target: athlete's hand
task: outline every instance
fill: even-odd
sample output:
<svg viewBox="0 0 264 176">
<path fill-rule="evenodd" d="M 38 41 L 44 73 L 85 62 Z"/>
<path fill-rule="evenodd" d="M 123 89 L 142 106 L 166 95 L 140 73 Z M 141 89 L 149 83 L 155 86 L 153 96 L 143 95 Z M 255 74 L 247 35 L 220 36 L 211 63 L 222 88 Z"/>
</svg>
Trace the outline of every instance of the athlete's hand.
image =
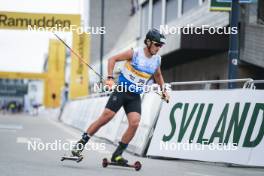
<svg viewBox="0 0 264 176">
<path fill-rule="evenodd" d="M 114 78 L 107 78 L 106 82 L 105 80 L 105 85 L 107 86 L 108 90 L 112 90 L 114 88 L 115 84 L 114 80 L 112 79 Z"/>
<path fill-rule="evenodd" d="M 170 96 L 169 95 L 165 90 L 163 93 L 162 91 L 162 99 L 164 99 L 168 104 L 169 102 Z"/>
</svg>

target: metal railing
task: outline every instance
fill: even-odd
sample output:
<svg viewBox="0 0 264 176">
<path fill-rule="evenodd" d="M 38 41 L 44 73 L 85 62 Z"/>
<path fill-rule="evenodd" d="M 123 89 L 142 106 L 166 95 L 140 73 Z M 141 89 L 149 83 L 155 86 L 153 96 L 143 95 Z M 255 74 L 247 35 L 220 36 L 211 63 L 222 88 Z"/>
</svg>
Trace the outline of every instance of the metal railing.
<svg viewBox="0 0 264 176">
<path fill-rule="evenodd" d="M 212 84 L 216 84 L 231 83 L 235 83 L 233 82 L 240 83 L 238 82 L 243 83 L 244 83 L 243 88 L 243 89 L 248 88 L 249 88 L 248 85 L 249 84 L 254 81 L 253 79 L 249 78 L 244 78 L 242 79 L 238 79 L 222 80 L 211 80 L 199 81 L 195 81 L 179 82 L 174 82 L 168 83 L 172 86 L 187 85 L 205 85 L 205 88 L 208 89 L 210 88 Z"/>
<path fill-rule="evenodd" d="M 211 85 L 214 84 L 221 84 L 234 82 L 239 83 L 244 83 L 242 88 L 245 89 L 255 89 L 255 84 L 262 83 L 264 83 L 264 80 L 254 80 L 251 78 L 242 78 L 244 79 L 239 79 L 221 80 L 211 80 L 197 81 L 193 81 L 175 82 L 171 82 L 167 84 L 170 84 L 172 86 L 189 85 L 205 85 L 205 89 L 210 89 Z M 90 98 L 94 98 L 108 96 L 112 93 L 110 92 L 103 92 L 99 93 L 95 93 L 88 96 L 82 97 L 75 99 L 76 100 L 80 100 Z"/>
</svg>

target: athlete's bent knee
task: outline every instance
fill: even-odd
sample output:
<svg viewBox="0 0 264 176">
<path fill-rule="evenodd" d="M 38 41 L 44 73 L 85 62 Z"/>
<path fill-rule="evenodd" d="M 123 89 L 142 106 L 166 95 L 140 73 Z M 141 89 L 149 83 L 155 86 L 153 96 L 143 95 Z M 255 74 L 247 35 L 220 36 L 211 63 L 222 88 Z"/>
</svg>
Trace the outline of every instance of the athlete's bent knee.
<svg viewBox="0 0 264 176">
<path fill-rule="evenodd" d="M 112 110 L 105 109 L 100 118 L 97 120 L 100 125 L 101 126 L 107 123 L 114 117 L 115 113 L 116 112 L 110 111 Z"/>
<path fill-rule="evenodd" d="M 115 114 L 116 113 L 110 110 L 106 109 L 105 109 L 102 115 L 102 116 L 106 118 L 110 118 L 111 119 Z"/>
<path fill-rule="evenodd" d="M 136 118 L 132 120 L 131 121 L 129 125 L 130 128 L 138 128 L 140 120 L 140 118 Z"/>
</svg>

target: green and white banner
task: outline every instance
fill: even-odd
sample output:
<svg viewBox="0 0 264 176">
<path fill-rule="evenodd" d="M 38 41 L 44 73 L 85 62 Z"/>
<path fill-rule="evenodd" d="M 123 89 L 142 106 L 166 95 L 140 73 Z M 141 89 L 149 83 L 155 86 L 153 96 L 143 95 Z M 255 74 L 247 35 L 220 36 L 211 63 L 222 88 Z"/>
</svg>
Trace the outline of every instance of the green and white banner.
<svg viewBox="0 0 264 176">
<path fill-rule="evenodd" d="M 160 114 L 148 151 L 147 155 L 152 156 L 157 156 L 217 162 L 222 162 L 258 166 L 264 166 L 264 142 L 263 138 L 264 132 L 264 90 L 246 90 L 238 89 L 236 90 L 221 90 L 199 91 L 175 91 L 171 92 L 171 102 L 168 104 L 163 104 Z"/>
</svg>

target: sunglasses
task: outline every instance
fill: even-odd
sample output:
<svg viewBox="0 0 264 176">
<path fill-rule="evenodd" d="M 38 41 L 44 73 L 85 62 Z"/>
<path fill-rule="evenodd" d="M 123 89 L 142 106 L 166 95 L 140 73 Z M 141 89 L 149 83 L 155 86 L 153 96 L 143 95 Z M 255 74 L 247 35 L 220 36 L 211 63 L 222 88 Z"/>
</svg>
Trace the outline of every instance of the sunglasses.
<svg viewBox="0 0 264 176">
<path fill-rule="evenodd" d="M 152 41 L 152 42 L 156 47 L 160 47 L 160 49 L 163 45 L 163 44 Z"/>
</svg>

